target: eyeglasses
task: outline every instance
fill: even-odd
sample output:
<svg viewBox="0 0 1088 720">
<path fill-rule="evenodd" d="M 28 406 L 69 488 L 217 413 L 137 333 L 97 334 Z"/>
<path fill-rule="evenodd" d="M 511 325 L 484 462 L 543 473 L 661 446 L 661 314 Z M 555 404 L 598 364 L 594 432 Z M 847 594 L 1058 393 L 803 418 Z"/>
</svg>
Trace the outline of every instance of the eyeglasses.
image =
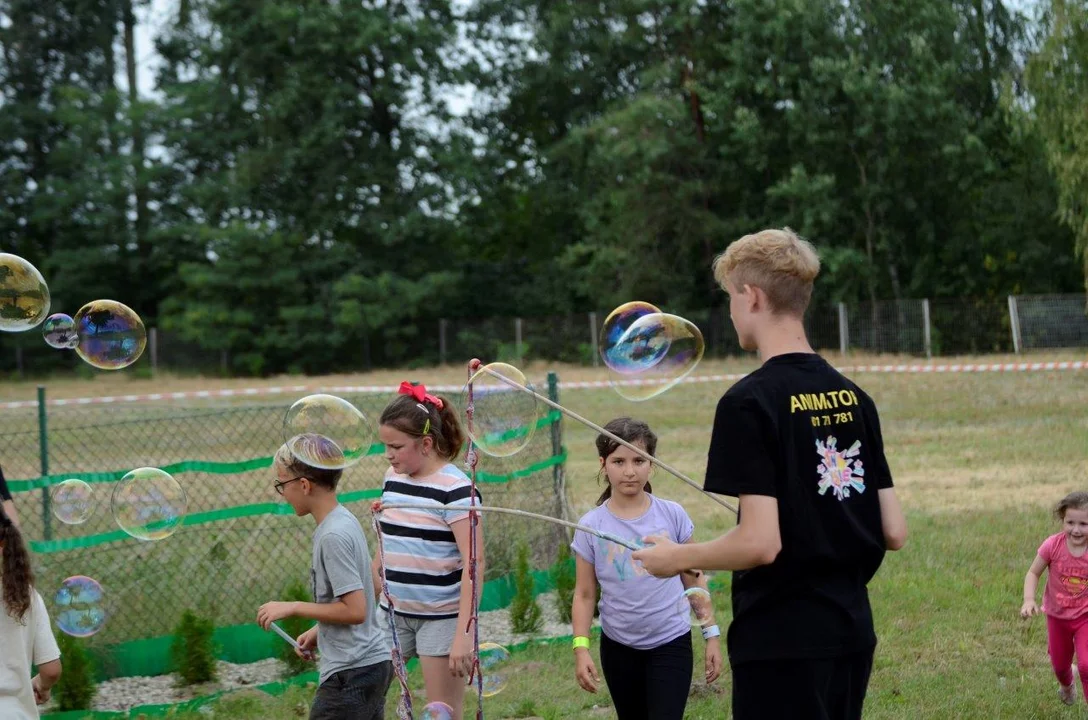
<svg viewBox="0 0 1088 720">
<path fill-rule="evenodd" d="M 277 494 L 282 496 L 284 493 L 284 489 L 286 485 L 297 480 L 304 479 L 304 476 L 298 476 L 285 481 L 278 481 L 274 484 L 274 488 Z"/>
</svg>

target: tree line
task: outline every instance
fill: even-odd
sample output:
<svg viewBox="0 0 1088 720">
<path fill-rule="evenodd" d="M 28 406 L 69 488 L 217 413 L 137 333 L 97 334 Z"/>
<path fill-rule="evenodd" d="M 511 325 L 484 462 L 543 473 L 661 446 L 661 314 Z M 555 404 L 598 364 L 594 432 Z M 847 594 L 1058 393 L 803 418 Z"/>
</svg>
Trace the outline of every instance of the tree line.
<svg viewBox="0 0 1088 720">
<path fill-rule="evenodd" d="M 708 265 L 730 240 L 760 227 L 789 225 L 818 244 L 825 266 L 816 292 L 820 303 L 1081 291 L 1088 276 L 1088 164 L 1080 140 L 1088 141 L 1088 12 L 1084 0 L 1049 0 L 1026 12 L 1000 0 L 613 0 L 596 4 L 579 0 L 170 0 L 165 20 L 151 28 L 155 49 L 136 47 L 147 0 L 0 0 L 0 244 L 35 263 L 48 280 L 56 309 L 72 313 L 88 300 L 111 297 L 132 306 L 147 322 L 231 358 L 233 373 L 263 374 L 292 369 L 315 373 L 355 367 L 364 344 L 376 364 L 404 363 L 422 318 L 554 315 L 606 308 L 637 298 L 677 311 L 723 305 Z M 464 108 L 450 105 L 459 92 L 473 98 Z"/>
</svg>

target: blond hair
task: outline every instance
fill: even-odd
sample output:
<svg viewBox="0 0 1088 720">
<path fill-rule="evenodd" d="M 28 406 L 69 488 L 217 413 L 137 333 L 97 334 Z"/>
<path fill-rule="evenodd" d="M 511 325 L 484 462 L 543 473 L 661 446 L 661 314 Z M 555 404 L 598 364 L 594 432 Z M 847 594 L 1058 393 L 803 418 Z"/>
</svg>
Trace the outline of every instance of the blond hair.
<svg viewBox="0 0 1088 720">
<path fill-rule="evenodd" d="M 738 288 L 748 285 L 758 287 L 766 293 L 772 312 L 803 316 L 810 301 L 814 281 L 820 270 L 819 257 L 813 245 L 788 228 L 763 230 L 743 237 L 731 243 L 724 253 L 720 254 L 713 262 L 714 277 L 721 287 L 726 291 L 728 281 Z"/>
</svg>

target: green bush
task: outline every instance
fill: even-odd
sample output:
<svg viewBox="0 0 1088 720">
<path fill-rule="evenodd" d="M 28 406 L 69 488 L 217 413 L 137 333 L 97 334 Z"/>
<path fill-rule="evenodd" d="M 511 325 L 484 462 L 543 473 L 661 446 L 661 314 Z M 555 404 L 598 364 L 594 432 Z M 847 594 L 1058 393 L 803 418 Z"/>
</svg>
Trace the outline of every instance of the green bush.
<svg viewBox="0 0 1088 720">
<path fill-rule="evenodd" d="M 533 633 L 540 629 L 542 622 L 542 612 L 536 600 L 534 593 L 534 585 L 528 559 L 529 551 L 528 544 L 523 541 L 518 547 L 514 574 L 515 594 L 510 607 L 510 615 L 512 631 L 516 633 Z"/>
<path fill-rule="evenodd" d="M 174 665 L 183 685 L 192 685 L 216 680 L 216 663 L 213 638 L 214 624 L 211 619 L 201 616 L 190 610 L 186 610 L 175 629 L 171 652 Z"/>
<path fill-rule="evenodd" d="M 279 657 L 286 664 L 285 677 L 292 677 L 314 669 L 313 662 L 298 657 L 293 647 L 284 641 L 280 650 Z M 294 638 L 296 638 L 314 625 L 313 621 L 303 618 L 292 617 L 282 620 L 278 623 L 287 634 Z M 298 601 L 307 602 L 311 600 L 309 593 L 305 585 L 301 581 L 296 581 L 287 586 L 283 594 L 283 600 L 288 601 Z"/>
<path fill-rule="evenodd" d="M 62 670 L 61 677 L 51 690 L 59 711 L 66 711 L 90 709 L 92 701 L 96 693 L 93 662 L 90 654 L 78 639 L 62 633 L 57 638 L 61 654 Z"/>
<path fill-rule="evenodd" d="M 559 619 L 564 623 L 571 623 L 571 618 L 573 598 L 576 581 L 576 574 L 575 563 L 568 544 L 564 543 L 560 545 L 557 562 L 552 570 L 552 577 L 556 592 L 556 602 Z"/>
</svg>

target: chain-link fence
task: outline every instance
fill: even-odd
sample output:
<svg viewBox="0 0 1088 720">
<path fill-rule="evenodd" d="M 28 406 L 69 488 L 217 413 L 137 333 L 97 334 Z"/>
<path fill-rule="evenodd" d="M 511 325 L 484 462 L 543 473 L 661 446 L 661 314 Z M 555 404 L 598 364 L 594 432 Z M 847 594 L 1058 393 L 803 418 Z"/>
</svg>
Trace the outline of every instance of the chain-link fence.
<svg viewBox="0 0 1088 720">
<path fill-rule="evenodd" d="M 1011 303 L 1012 316 L 1016 319 L 1017 340 L 1021 349 L 1028 350 L 1050 348 L 1075 348 L 1088 346 L 1088 310 L 1084 296 L 1066 295 L 1013 296 Z"/>
<path fill-rule="evenodd" d="M 817 350 L 924 356 L 1001 353 L 1048 349 L 1088 347 L 1088 318 L 1085 294 L 970 298 L 908 299 L 864 303 L 814 304 L 804 318 L 810 341 Z M 541 317 L 429 318 L 384 331 L 379 338 L 364 337 L 358 348 L 338 348 L 336 369 L 348 372 L 368 371 L 376 367 L 419 367 L 464 362 L 472 356 L 515 363 L 532 360 L 590 365 L 600 362 L 597 347 L 600 330 L 610 310 Z M 190 374 L 230 375 L 253 370 L 246 362 L 226 351 L 209 349 L 170 333 L 150 328 L 148 348 L 131 370 L 132 375 L 148 377 L 161 370 Z M 57 371 L 92 378 L 96 372 L 71 353 L 49 349 L 36 332 L 12 334 L 0 333 L 0 373 L 43 375 Z M 707 358 L 742 355 L 725 306 L 691 309 L 665 308 L 694 322 L 703 334 Z"/>
<path fill-rule="evenodd" d="M 284 404 L 199 406 L 145 405 L 49 406 L 43 418 L 36 408 L 8 409 L 0 423 L 0 438 L 6 450 L 2 460 L 34 559 L 38 586 L 49 605 L 63 578 L 81 574 L 98 580 L 106 591 L 106 627 L 89 641 L 102 659 L 101 675 L 127 674 L 135 666 L 163 671 L 162 648 L 146 648 L 148 656 L 121 658 L 110 649 L 124 646 L 130 656 L 142 641 L 170 635 L 184 610 L 192 609 L 212 617 L 219 628 L 252 624 L 259 604 L 282 597 L 286 586 L 308 577 L 313 521 L 296 517 L 274 493 L 270 457 L 283 441 Z M 563 455 L 558 415 L 542 405 L 534 434 L 524 449 L 507 459 L 480 455 L 480 487 L 485 503 L 561 517 L 565 506 L 562 482 Z M 119 531 L 110 511 L 113 484 L 129 469 L 143 466 L 161 467 L 174 474 L 187 493 L 187 521 L 172 536 L 157 542 L 138 541 Z M 529 543 L 536 567 L 549 567 L 565 534 L 551 523 L 527 523 L 503 514 L 484 517 L 487 579 L 502 577 L 510 571 L 519 542 Z M 387 465 L 377 444 L 368 456 L 345 472 L 338 489 L 346 506 L 358 516 L 375 551 L 369 502 L 377 497 Z M 83 525 L 66 525 L 51 514 L 49 492 L 55 484 L 73 476 L 92 484 L 95 510 Z M 341 394 L 374 421 L 392 395 Z"/>
</svg>

